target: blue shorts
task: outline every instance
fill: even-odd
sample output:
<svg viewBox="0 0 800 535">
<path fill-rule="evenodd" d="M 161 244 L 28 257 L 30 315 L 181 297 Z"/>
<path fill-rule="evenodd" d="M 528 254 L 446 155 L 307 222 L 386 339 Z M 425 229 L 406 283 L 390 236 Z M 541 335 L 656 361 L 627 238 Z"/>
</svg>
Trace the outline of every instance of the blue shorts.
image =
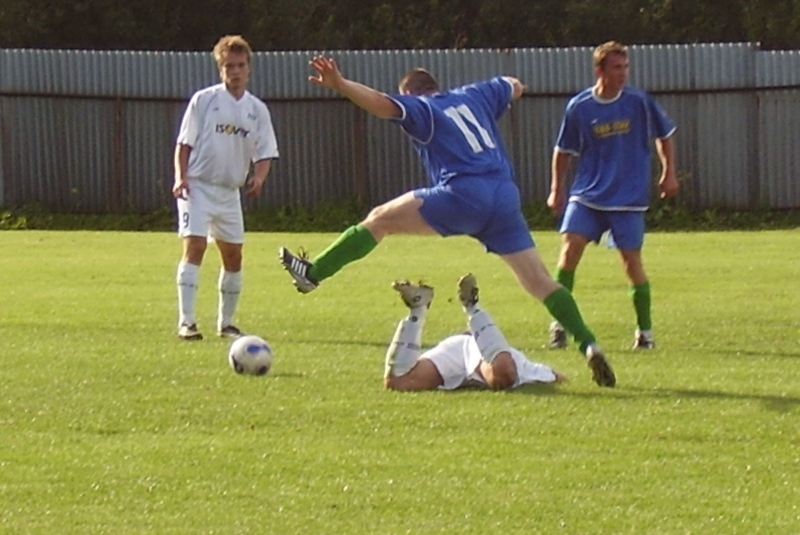
<svg viewBox="0 0 800 535">
<path fill-rule="evenodd" d="M 645 226 L 645 211 L 607 211 L 597 210 L 586 206 L 576 201 L 569 201 L 560 228 L 561 233 L 569 232 L 585 236 L 589 241 L 599 242 L 604 231 L 610 230 L 617 248 L 624 250 L 640 250 L 643 246 Z"/>
<path fill-rule="evenodd" d="M 460 177 L 445 184 L 414 190 L 415 197 L 424 199 L 419 211 L 427 223 L 442 236 L 468 235 L 477 239 L 484 245 L 487 251 L 501 255 L 510 254 L 531 248 L 535 245 L 528 226 L 521 212 L 519 189 L 513 181 Z"/>
</svg>

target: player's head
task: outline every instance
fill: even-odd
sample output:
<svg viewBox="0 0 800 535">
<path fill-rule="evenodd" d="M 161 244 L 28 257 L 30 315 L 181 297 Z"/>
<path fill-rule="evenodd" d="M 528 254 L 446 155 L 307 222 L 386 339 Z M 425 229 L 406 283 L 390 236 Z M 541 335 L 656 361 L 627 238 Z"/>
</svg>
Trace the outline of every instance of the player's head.
<svg viewBox="0 0 800 535">
<path fill-rule="evenodd" d="M 426 70 L 422 68 L 415 68 L 406 73 L 399 83 L 399 91 L 401 94 L 420 95 L 430 94 L 439 92 L 439 85 L 435 78 Z"/>
<path fill-rule="evenodd" d="M 252 55 L 252 50 L 248 42 L 241 35 L 226 35 L 219 39 L 213 50 L 213 55 L 219 69 L 221 79 L 229 89 L 234 90 L 242 89 L 246 86 L 250 72 L 250 63 Z"/>
<path fill-rule="evenodd" d="M 621 90 L 627 81 L 629 69 L 628 50 L 626 46 L 616 41 L 608 41 L 596 47 L 593 54 L 594 71 L 596 75 L 602 82 L 605 86 Z"/>
</svg>

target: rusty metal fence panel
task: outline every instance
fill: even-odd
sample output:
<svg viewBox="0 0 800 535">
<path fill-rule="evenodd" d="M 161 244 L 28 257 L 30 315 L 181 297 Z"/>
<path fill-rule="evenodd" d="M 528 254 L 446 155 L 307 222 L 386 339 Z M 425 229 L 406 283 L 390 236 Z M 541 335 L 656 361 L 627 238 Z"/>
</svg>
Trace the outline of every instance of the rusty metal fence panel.
<svg viewBox="0 0 800 535">
<path fill-rule="evenodd" d="M 171 207 L 172 157 L 178 123 L 190 94 L 217 81 L 218 75 L 210 53 L 0 50 L 0 205 L 38 204 L 52 210 L 98 212 L 148 212 Z M 797 133 L 800 54 L 796 51 L 761 51 L 752 43 L 631 46 L 631 82 L 653 93 L 677 123 L 678 170 L 684 183 L 683 201 L 695 207 L 768 208 L 800 208 L 800 137 Z M 249 207 L 315 206 L 357 199 L 368 204 L 379 203 L 426 181 L 409 142 L 395 125 L 369 116 L 333 93 L 307 83 L 309 52 L 255 53 L 250 91 L 268 102 L 282 152 L 261 198 L 247 201 Z M 527 86 L 526 96 L 502 119 L 501 128 L 525 201 L 543 203 L 549 190 L 550 156 L 564 106 L 571 95 L 592 83 L 591 47 L 553 49 L 341 51 L 333 53 L 349 77 L 392 93 L 403 72 L 420 65 L 432 71 L 446 87 L 501 74 L 518 76 Z"/>
</svg>

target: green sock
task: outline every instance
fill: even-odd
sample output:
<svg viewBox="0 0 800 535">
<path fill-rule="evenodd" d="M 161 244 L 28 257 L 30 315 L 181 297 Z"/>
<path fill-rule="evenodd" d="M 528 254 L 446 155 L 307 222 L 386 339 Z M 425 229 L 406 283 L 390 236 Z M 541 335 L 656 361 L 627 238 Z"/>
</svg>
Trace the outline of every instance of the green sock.
<svg viewBox="0 0 800 535">
<path fill-rule="evenodd" d="M 346 265 L 365 256 L 377 246 L 377 242 L 368 229 L 360 224 L 349 228 L 342 233 L 337 240 L 311 261 L 313 265 L 308 274 L 315 281 L 319 282 L 333 275 Z"/>
<path fill-rule="evenodd" d="M 574 340 L 578 343 L 581 353 L 585 353 L 586 347 L 596 341 L 595 336 L 586 325 L 583 320 L 577 305 L 570 291 L 565 288 L 560 288 L 547 296 L 544 300 L 544 304 L 550 313 L 564 328 L 569 333 L 573 336 Z"/>
<path fill-rule="evenodd" d="M 571 292 L 573 291 L 575 278 L 575 270 L 570 271 L 560 268 L 556 268 L 556 281 L 558 282 L 568 290 Z"/>
<path fill-rule="evenodd" d="M 630 291 L 637 319 L 637 325 L 640 330 L 652 330 L 651 307 L 651 296 L 649 281 L 642 284 L 631 286 Z"/>
</svg>

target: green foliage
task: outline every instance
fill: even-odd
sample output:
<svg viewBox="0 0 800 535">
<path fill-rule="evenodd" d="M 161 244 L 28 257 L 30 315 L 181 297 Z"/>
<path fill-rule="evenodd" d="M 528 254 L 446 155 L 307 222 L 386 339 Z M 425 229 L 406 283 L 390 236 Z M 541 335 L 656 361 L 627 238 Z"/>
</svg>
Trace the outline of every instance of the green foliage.
<svg viewBox="0 0 800 535">
<path fill-rule="evenodd" d="M 656 200 L 647 215 L 647 228 L 652 231 L 731 230 L 783 229 L 800 227 L 800 210 L 771 211 L 741 211 L 718 209 L 693 210 L 676 200 Z M 0 209 L 0 230 L 114 230 L 137 231 L 168 231 L 176 227 L 172 210 L 166 208 L 150 214 L 81 214 L 49 212 L 39 206 Z M 355 200 L 349 202 L 324 204 L 314 208 L 300 206 L 254 209 L 245 211 L 245 223 L 248 231 L 284 232 L 336 232 L 359 222 L 368 214 L 370 208 Z M 549 209 L 541 203 L 528 203 L 522 209 L 531 228 L 537 231 L 557 229 L 557 220 Z"/>
<path fill-rule="evenodd" d="M 335 234 L 253 234 L 248 238 L 245 283 L 238 317 L 242 328 L 266 337 L 275 349 L 275 366 L 266 378 L 237 377 L 224 362 L 228 343 L 213 336 L 218 262 L 212 246 L 202 269 L 197 309 L 206 341 L 185 344 L 175 338 L 175 266 L 181 247 L 171 233 L 25 231 L 3 233 L 0 337 L 3 341 L 0 419 L 2 423 L 0 532 L 10 534 L 332 534 L 578 534 L 681 535 L 689 533 L 766 535 L 800 533 L 800 459 L 797 452 L 800 399 L 796 267 L 786 255 L 797 247 L 798 232 L 658 233 L 648 238 L 646 255 L 653 286 L 657 349 L 641 354 L 628 349 L 633 334 L 632 311 L 617 254 L 602 247 L 588 248 L 574 292 L 585 316 L 599 336 L 620 377 L 618 389 L 598 389 L 576 350 L 544 351 L 548 318 L 544 308 L 525 295 L 502 262 L 467 239 L 390 237 L 367 258 L 344 269 L 309 296 L 298 296 L 273 256 L 279 245 L 302 245 L 320 251 Z M 571 381 L 557 387 L 528 387 L 515 392 L 395 393 L 380 389 L 385 347 L 405 309 L 388 286 L 394 277 L 424 278 L 438 289 L 423 335 L 426 345 L 465 326 L 453 294 L 455 278 L 468 270 L 477 273 L 483 302 L 512 344 L 567 374 Z M 559 243 L 553 232 L 536 236 L 548 265 L 555 261 Z"/>
<path fill-rule="evenodd" d="M 295 232 L 313 232 L 338 231 L 357 223 L 363 219 L 370 209 L 354 199 L 343 203 L 326 203 L 313 208 L 304 207 L 299 205 L 277 208 L 269 208 L 257 210 L 250 210 L 245 213 L 246 228 L 252 231 Z"/>
<path fill-rule="evenodd" d="M 765 48 L 800 48 L 800 4 L 792 0 L 756 0 L 749 2 L 667 2 L 652 0 L 625 0 L 612 4 L 590 0 L 541 0 L 536 2 L 456 0 L 383 0 L 378 2 L 303 0 L 242 0 L 221 9 L 218 4 L 175 0 L 171 2 L 107 0 L 71 2 L 4 0 L 0 13 L 0 48 L 45 48 L 210 50 L 217 38 L 226 33 L 243 33 L 258 50 L 304 50 L 425 48 L 496 48 L 594 45 L 614 37 L 631 44 L 759 41 Z"/>
</svg>

